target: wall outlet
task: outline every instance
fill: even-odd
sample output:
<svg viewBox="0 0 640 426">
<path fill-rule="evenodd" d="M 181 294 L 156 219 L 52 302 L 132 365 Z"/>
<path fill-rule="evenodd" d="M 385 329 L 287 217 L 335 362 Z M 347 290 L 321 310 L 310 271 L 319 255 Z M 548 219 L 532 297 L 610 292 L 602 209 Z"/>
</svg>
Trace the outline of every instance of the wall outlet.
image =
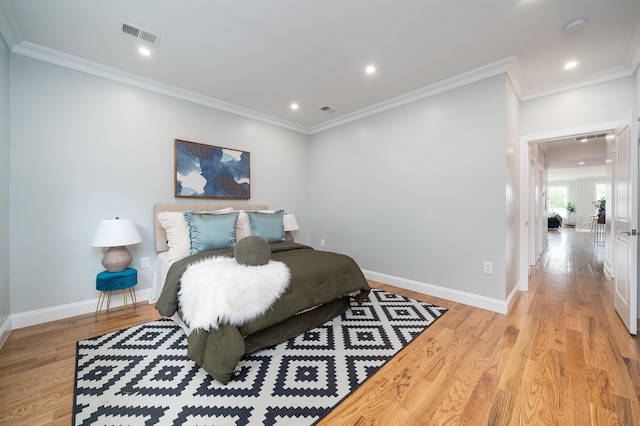
<svg viewBox="0 0 640 426">
<path fill-rule="evenodd" d="M 148 268 L 149 266 L 149 257 L 143 257 L 140 259 L 141 267 L 144 268 Z"/>
<path fill-rule="evenodd" d="M 493 274 L 493 263 L 491 262 L 486 261 L 484 262 L 483 263 L 483 272 L 486 274 Z"/>
<path fill-rule="evenodd" d="M 325 239 L 320 239 L 320 245 L 321 247 L 325 247 Z"/>
</svg>

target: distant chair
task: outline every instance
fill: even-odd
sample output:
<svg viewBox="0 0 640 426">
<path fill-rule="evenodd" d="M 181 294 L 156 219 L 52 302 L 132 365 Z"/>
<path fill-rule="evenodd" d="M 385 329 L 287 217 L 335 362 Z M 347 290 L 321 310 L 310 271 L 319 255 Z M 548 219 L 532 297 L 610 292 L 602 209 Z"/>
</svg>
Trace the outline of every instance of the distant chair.
<svg viewBox="0 0 640 426">
<path fill-rule="evenodd" d="M 581 224 L 578 229 L 582 232 L 593 232 L 594 221 L 593 216 L 578 215 L 579 219 L 581 223 Z"/>
</svg>

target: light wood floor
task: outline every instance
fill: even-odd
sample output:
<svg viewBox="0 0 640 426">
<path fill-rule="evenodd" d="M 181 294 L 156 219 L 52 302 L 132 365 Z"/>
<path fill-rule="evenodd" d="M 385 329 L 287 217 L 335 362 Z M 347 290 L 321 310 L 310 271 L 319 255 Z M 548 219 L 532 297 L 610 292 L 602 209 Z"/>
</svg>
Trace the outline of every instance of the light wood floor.
<svg viewBox="0 0 640 426">
<path fill-rule="evenodd" d="M 612 306 L 612 283 L 603 274 L 603 249 L 593 244 L 592 235 L 563 229 L 550 235 L 550 246 L 537 266 L 531 270 L 530 286 L 507 316 L 374 283 L 378 287 L 451 308 L 448 312 L 323 420 L 320 425 L 539 425 L 640 425 L 640 344 L 638 338 L 629 336 Z M 0 425 L 71 424 L 76 341 L 158 318 L 152 305 L 140 305 L 127 319 L 119 309 L 95 322 L 92 314 L 13 331 L 0 352 Z"/>
</svg>

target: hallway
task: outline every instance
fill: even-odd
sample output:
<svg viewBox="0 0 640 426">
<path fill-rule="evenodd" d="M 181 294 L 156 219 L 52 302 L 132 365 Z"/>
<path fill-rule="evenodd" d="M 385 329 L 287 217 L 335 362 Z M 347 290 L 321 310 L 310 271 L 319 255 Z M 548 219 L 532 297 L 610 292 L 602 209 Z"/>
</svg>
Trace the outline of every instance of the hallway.
<svg viewBox="0 0 640 426">
<path fill-rule="evenodd" d="M 604 273 L 605 245 L 595 243 L 593 233 L 582 233 L 570 228 L 561 228 L 557 231 L 548 232 L 548 246 L 535 267 L 531 268 L 529 291 L 523 294 L 516 310 L 528 311 L 510 314 L 510 319 L 531 322 L 524 328 L 530 330 L 532 341 L 527 355 L 536 364 L 539 371 L 543 392 L 553 392 L 555 387 L 558 393 L 549 395 L 551 404 L 544 408 L 558 408 L 558 414 L 570 408 L 561 418 L 574 420 L 570 424 L 634 424 L 633 419 L 639 422 L 640 374 L 640 346 L 638 337 L 630 336 L 623 323 L 613 308 L 613 280 Z M 550 380 L 559 381 L 553 385 Z"/>
<path fill-rule="evenodd" d="M 547 232 L 548 246 L 535 268 L 530 271 L 537 275 L 541 274 L 547 277 L 554 277 L 558 278 L 563 275 L 574 275 L 582 277 L 587 277 L 601 281 L 607 281 L 608 277 L 604 273 L 604 265 L 606 244 L 594 242 L 594 234 L 589 232 L 580 232 L 575 228 L 560 227 L 557 231 Z"/>
</svg>

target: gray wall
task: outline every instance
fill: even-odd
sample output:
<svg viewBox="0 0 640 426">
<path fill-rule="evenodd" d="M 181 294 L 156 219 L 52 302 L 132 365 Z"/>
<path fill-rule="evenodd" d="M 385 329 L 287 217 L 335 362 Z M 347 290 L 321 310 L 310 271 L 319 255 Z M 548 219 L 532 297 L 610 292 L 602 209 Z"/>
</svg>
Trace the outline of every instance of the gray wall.
<svg viewBox="0 0 640 426">
<path fill-rule="evenodd" d="M 10 238 L 11 264 L 11 314 L 95 299 L 95 275 L 103 269 L 100 263 L 103 249 L 91 247 L 91 241 L 100 219 L 107 217 L 131 217 L 138 226 L 144 242 L 130 247 L 134 260 L 132 266 L 139 269 L 139 289 L 150 288 L 151 268 L 139 268 L 140 256 L 150 256 L 152 265 L 156 255 L 153 246 L 153 203 L 190 200 L 173 198 L 173 139 L 177 138 L 249 151 L 251 155 L 251 203 L 263 203 L 295 213 L 301 228 L 296 234 L 297 241 L 309 241 L 308 180 L 307 159 L 309 155 L 308 136 L 295 132 L 25 57 L 11 54 L 12 89 L 11 169 L 10 208 L 12 233 Z M 2 213 L 2 229 L 6 227 L 6 215 Z M 7 168 L 2 165 L 3 182 Z"/>
<path fill-rule="evenodd" d="M 9 53 L 4 41 L 0 35 L 0 328 L 4 324 L 10 313 L 10 291 L 9 268 L 10 263 L 9 236 L 9 153 L 10 139 L 9 92 Z"/>
<path fill-rule="evenodd" d="M 317 247 L 324 238 L 327 250 L 346 253 L 354 257 L 363 269 L 505 301 L 506 281 L 506 200 L 507 78 L 502 75 L 456 89 L 311 136 L 310 170 L 311 178 L 312 244 Z M 493 262 L 494 275 L 483 274 L 483 261 Z"/>
<path fill-rule="evenodd" d="M 178 138 L 251 151 L 252 202 L 260 202 L 295 213 L 301 226 L 295 239 L 319 247 L 322 238 L 326 249 L 351 254 L 364 269 L 503 301 L 517 283 L 518 202 L 520 190 L 517 177 L 518 133 L 523 135 L 617 120 L 628 110 L 635 89 L 632 77 L 518 104 L 506 76 L 497 76 L 314 135 L 309 136 L 21 56 L 1 51 L 0 74 L 3 122 L 0 149 L 8 155 L 7 61 L 11 72 L 11 161 L 0 164 L 0 191 L 4 201 L 0 210 L 0 232 L 8 232 L 10 211 L 12 233 L 8 245 L 1 246 L 0 316 L 10 293 L 10 313 L 20 313 L 96 298 L 95 274 L 101 270 L 102 250 L 89 245 L 101 217 L 132 216 L 141 231 L 144 243 L 131 247 L 140 276 L 140 288 L 149 288 L 151 269 L 140 269 L 139 258 L 147 255 L 154 261 L 152 215 L 153 203 L 184 201 L 173 197 L 173 138 Z M 493 275 L 482 274 L 482 261 L 493 261 Z M 12 166 L 9 192 L 8 164 Z"/>
</svg>

